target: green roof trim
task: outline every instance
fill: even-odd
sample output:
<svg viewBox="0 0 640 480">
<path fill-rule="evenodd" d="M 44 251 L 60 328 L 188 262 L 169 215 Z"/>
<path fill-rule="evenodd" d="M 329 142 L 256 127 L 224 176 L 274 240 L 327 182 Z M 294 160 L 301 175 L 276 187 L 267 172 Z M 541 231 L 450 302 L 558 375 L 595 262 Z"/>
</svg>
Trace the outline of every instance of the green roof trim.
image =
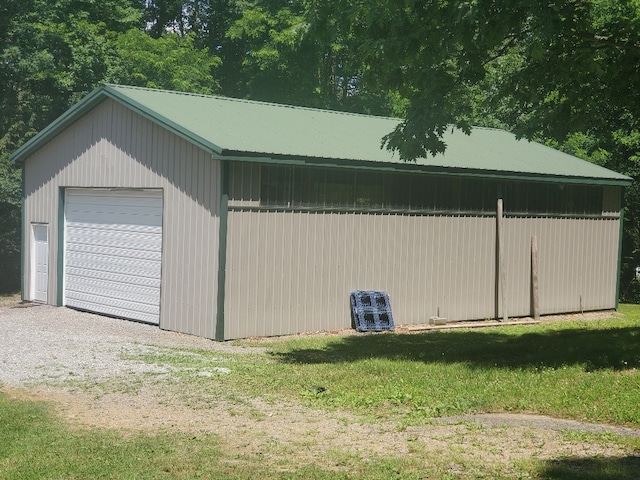
<svg viewBox="0 0 640 480">
<path fill-rule="evenodd" d="M 446 153 L 408 163 L 401 161 L 398 155 L 380 146 L 382 138 L 399 124 L 400 119 L 356 114 L 213 96 L 117 85 L 102 85 L 13 153 L 10 160 L 18 161 L 28 156 L 101 101 L 110 98 L 216 156 L 234 161 L 256 161 L 274 163 L 334 166 L 380 170 L 434 173 L 468 176 L 625 186 L 632 182 L 628 177 L 535 142 L 517 139 L 513 134 L 501 130 L 476 127 L 469 136 L 458 130 L 447 131 L 443 139 L 447 145 Z"/>
</svg>

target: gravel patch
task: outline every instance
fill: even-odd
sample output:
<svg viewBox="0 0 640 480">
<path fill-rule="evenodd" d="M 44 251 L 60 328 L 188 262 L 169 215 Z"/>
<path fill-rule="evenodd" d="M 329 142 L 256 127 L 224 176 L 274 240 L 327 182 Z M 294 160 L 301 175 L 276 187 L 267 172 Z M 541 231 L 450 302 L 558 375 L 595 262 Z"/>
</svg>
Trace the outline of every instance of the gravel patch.
<svg viewBox="0 0 640 480">
<path fill-rule="evenodd" d="M 239 347 L 194 336 L 161 330 L 156 326 L 121 320 L 73 310 L 45 305 L 26 303 L 10 307 L 0 307 L 0 384 L 18 387 L 42 383 L 62 383 L 69 380 L 98 380 L 135 374 L 168 374 L 172 371 L 171 367 L 148 364 L 140 361 L 127 360 L 126 357 L 157 353 L 168 347 L 177 347 L 212 350 L 231 353 L 249 353 L 264 350 L 252 347 Z"/>
</svg>

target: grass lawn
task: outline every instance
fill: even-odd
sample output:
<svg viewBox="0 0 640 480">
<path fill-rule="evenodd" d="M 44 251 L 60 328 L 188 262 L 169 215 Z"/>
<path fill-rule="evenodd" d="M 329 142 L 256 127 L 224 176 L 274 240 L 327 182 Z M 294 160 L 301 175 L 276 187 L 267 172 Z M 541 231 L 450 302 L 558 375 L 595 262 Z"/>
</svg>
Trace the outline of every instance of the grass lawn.
<svg viewBox="0 0 640 480">
<path fill-rule="evenodd" d="M 588 321 L 562 321 L 528 326 L 424 332 L 417 334 L 364 334 L 337 336 L 304 336 L 235 343 L 266 348 L 266 353 L 243 355 L 217 352 L 162 349 L 161 353 L 136 358 L 144 361 L 173 366 L 179 370 L 173 381 L 182 388 L 186 402 L 208 390 L 230 397 L 259 397 L 268 402 L 289 401 L 328 411 L 348 411 L 364 422 L 388 421 L 400 429 L 428 425 L 434 417 L 483 412 L 521 412 L 640 428 L 640 306 L 621 306 L 623 317 Z M 191 434 L 171 432 L 125 436 L 106 430 L 75 431 L 56 419 L 43 404 L 15 401 L 0 393 L 0 477 L 21 479 L 60 478 L 332 478 L 358 479 L 461 478 L 514 478 L 514 470 L 523 478 L 572 479 L 636 479 L 640 470 L 640 440 L 604 435 L 582 435 L 589 442 L 609 442 L 626 446 L 627 457 L 558 458 L 551 461 L 531 461 L 505 473 L 498 470 L 484 471 L 479 464 L 457 473 L 448 470 L 456 455 L 429 458 L 429 451 L 406 457 L 367 460 L 344 458 L 346 469 L 337 471 L 321 465 L 298 464 L 294 456 L 283 459 L 277 470 L 258 461 L 239 463 L 219 448 L 219 438 L 214 435 Z M 209 370 L 215 366 L 230 368 L 229 374 L 212 377 L 193 377 L 194 370 Z"/>
<path fill-rule="evenodd" d="M 244 391 L 299 398 L 323 408 L 346 408 L 365 415 L 399 418 L 408 425 L 423 423 L 433 417 L 482 412 L 529 412 L 557 417 L 640 427 L 640 306 L 622 306 L 623 318 L 583 321 L 563 321 L 530 326 L 440 331 L 417 334 L 388 334 L 333 336 L 304 336 L 291 339 L 251 342 L 268 348 L 271 362 L 251 361 L 237 369 L 244 379 L 240 384 Z M 323 387 L 322 393 L 315 393 L 313 386 Z"/>
</svg>

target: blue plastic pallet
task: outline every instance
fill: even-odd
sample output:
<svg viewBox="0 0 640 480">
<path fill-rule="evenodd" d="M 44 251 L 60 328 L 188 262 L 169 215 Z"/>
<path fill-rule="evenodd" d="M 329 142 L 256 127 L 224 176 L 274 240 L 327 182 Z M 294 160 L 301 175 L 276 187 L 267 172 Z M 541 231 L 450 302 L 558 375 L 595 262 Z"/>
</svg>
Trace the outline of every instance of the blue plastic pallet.
<svg viewBox="0 0 640 480">
<path fill-rule="evenodd" d="M 352 317 L 354 321 L 356 330 L 360 332 L 377 331 L 394 331 L 394 323 L 388 293 L 379 291 L 353 291 L 350 296 L 352 311 Z"/>
</svg>

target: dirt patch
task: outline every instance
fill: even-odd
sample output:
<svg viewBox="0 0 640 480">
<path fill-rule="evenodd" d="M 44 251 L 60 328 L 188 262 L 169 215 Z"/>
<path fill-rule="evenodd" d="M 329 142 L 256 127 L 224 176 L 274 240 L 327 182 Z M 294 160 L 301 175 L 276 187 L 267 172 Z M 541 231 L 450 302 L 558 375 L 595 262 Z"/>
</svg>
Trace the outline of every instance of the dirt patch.
<svg viewBox="0 0 640 480">
<path fill-rule="evenodd" d="M 74 428 L 96 428 L 117 430 L 122 433 L 177 431 L 195 433 L 212 433 L 218 436 L 221 448 L 231 457 L 240 453 L 246 459 L 258 457 L 275 465 L 282 456 L 296 458 L 300 464 L 315 463 L 326 465 L 328 459 L 338 453 L 362 460 L 390 457 L 406 457 L 455 453 L 460 462 L 469 462 L 507 470 L 517 462 L 531 459 L 548 460 L 563 457 L 622 457 L 630 453 L 616 442 L 592 442 L 566 436 L 565 431 L 610 431 L 611 427 L 589 430 L 589 425 L 544 417 L 521 415 L 467 416 L 437 419 L 430 425 L 403 428 L 397 424 L 386 421 L 369 423 L 347 413 L 328 413 L 292 403 L 269 403 L 259 399 L 201 399 L 188 401 L 176 390 L 147 385 L 132 393 L 110 393 L 103 395 L 81 391 L 71 391 L 55 387 L 5 390 L 11 397 L 50 402 L 60 416 Z M 638 436 L 639 432 L 632 429 L 621 429 L 614 433 Z"/>
</svg>

